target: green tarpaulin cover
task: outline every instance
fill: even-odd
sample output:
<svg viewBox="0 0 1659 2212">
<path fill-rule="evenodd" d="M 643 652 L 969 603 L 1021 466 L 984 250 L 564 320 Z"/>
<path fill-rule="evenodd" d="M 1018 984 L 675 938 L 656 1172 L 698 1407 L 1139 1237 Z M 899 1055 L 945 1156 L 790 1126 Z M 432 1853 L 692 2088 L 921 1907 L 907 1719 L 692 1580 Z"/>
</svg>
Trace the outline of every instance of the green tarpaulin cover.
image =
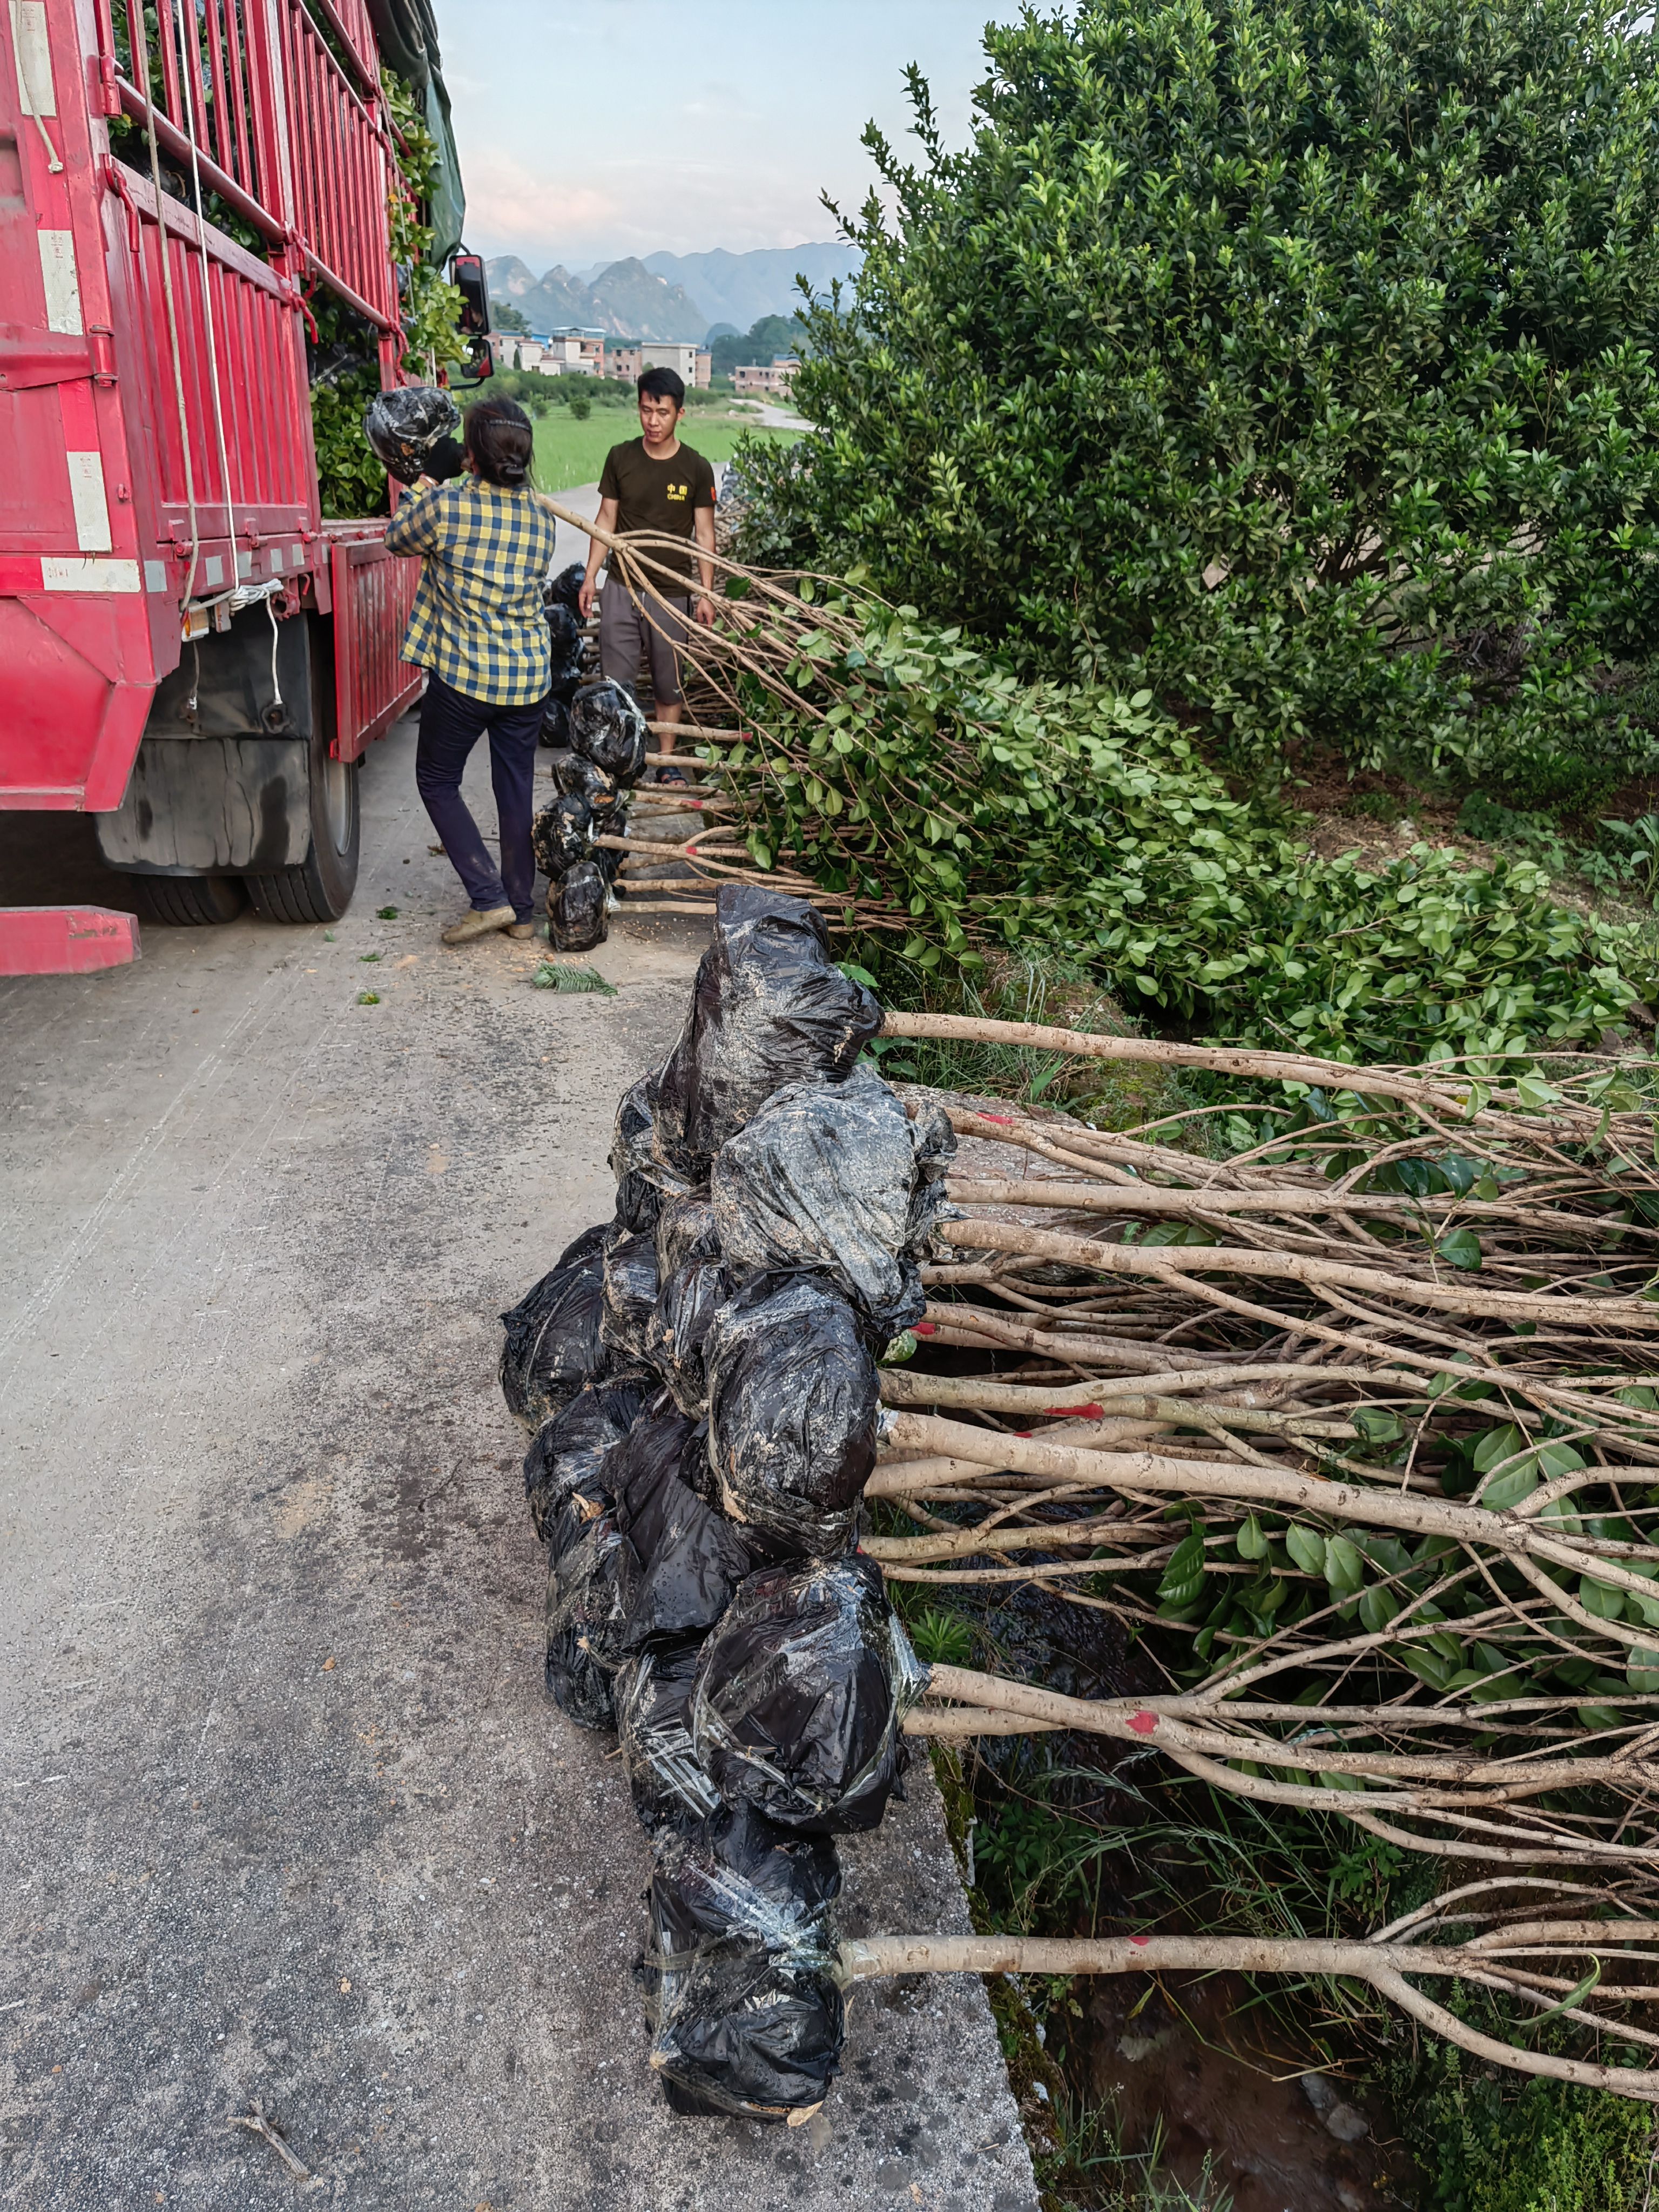
<svg viewBox="0 0 1659 2212">
<path fill-rule="evenodd" d="M 438 149 L 438 163 L 429 201 L 429 218 L 434 234 L 429 258 L 441 267 L 461 242 L 465 219 L 465 196 L 451 117 L 449 98 L 442 79 L 439 39 L 431 0 L 367 0 L 382 61 L 415 90 Z"/>
</svg>

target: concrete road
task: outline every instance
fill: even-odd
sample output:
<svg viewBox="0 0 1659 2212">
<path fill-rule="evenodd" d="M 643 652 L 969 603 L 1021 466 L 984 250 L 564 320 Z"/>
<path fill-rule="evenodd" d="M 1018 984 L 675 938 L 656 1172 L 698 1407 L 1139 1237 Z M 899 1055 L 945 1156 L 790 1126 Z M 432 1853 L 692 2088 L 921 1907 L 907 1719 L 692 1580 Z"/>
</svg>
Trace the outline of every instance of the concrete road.
<svg viewBox="0 0 1659 2212">
<path fill-rule="evenodd" d="M 406 726 L 370 757 L 363 877 L 353 913 L 331 933 L 241 921 L 219 932 L 149 930 L 140 965 L 94 977 L 0 983 L 0 2203 L 47 2212 L 222 2212 L 310 2198 L 394 2212 L 654 2212 L 890 2205 L 1026 2212 L 1035 2191 L 981 1984 L 959 1979 L 860 1991 L 842 2081 L 817 2122 L 794 2131 L 669 2116 L 647 2075 L 635 1988 L 645 1853 L 611 1744 L 569 1725 L 541 1692 L 541 1557 L 521 1507 L 520 1434 L 496 1389 L 497 1316 L 611 1200 L 604 1159 L 616 1098 L 678 1030 L 697 950 L 693 923 L 637 922 L 597 956 L 619 994 L 567 998 L 530 988 L 533 947 L 440 948 L 437 927 L 461 904 L 413 798 Z M 965 1925 L 930 1779 L 922 1765 L 880 1833 L 848 1846 L 847 1931 Z M 0 817 L 0 895 L 111 896 L 81 823 Z M 233 2121 L 258 2104 L 281 2127 L 311 2179 Z"/>
<path fill-rule="evenodd" d="M 556 574 L 572 562 L 585 562 L 591 545 L 590 538 L 562 520 L 556 523 L 556 541 L 553 570 Z M 591 520 L 597 517 L 599 502 L 599 489 L 597 482 L 550 494 L 561 507 Z"/>
</svg>

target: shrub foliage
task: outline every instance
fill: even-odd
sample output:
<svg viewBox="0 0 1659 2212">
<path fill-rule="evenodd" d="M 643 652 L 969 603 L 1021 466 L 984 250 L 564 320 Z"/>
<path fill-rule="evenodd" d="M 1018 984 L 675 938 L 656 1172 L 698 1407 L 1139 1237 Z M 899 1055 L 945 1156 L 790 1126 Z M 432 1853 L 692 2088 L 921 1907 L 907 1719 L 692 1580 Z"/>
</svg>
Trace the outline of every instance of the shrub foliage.
<svg viewBox="0 0 1659 2212">
<path fill-rule="evenodd" d="M 885 932 L 881 941 L 921 967 L 981 964 L 983 945 L 1048 949 L 1084 964 L 1137 1012 L 1242 1041 L 1376 1062 L 1583 1042 L 1623 1024 L 1655 982 L 1652 953 L 1638 927 L 1587 919 L 1551 902 L 1546 872 L 1528 860 L 1476 869 L 1425 845 L 1384 868 L 1318 856 L 1256 801 L 1238 799 L 1146 690 L 1128 696 L 1102 685 L 1027 682 L 960 637 L 868 605 L 855 641 L 830 625 L 803 641 L 792 681 L 823 720 L 792 719 L 757 693 L 752 720 L 772 737 L 720 751 L 744 790 L 750 851 L 766 867 L 785 854 L 823 886 L 910 921 L 908 936 Z"/>
<path fill-rule="evenodd" d="M 1355 763 L 1456 769 L 1545 804 L 1617 768 L 1620 677 L 1649 660 L 1659 615 L 1659 137 L 1654 36 L 1637 15 L 1585 0 L 1117 0 L 991 29 L 970 143 L 946 151 L 914 71 L 919 166 L 866 133 L 895 208 L 890 222 L 875 197 L 845 229 L 865 255 L 854 294 L 813 307 L 797 402 L 820 429 L 809 461 L 748 454 L 764 524 L 751 552 L 804 551 L 836 568 L 862 559 L 890 594 L 1055 668 L 1082 664 L 1195 714 L 1241 757 L 1266 759 L 1299 738 L 1339 745 Z"/>
</svg>

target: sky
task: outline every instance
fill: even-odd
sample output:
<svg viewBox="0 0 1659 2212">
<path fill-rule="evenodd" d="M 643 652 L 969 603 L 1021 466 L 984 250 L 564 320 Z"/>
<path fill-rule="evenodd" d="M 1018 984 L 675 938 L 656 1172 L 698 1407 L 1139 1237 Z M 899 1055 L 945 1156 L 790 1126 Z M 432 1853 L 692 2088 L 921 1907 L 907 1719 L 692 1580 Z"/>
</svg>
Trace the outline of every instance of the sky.
<svg viewBox="0 0 1659 2212">
<path fill-rule="evenodd" d="M 948 143 L 962 143 L 969 125 L 970 89 L 983 76 L 980 35 L 987 16 L 1015 15 L 1012 0 L 435 0 L 468 204 L 467 246 L 483 254 L 517 253 L 538 276 L 556 263 L 573 269 L 630 255 L 786 246 L 835 238 L 836 228 L 818 203 L 821 191 L 855 208 L 875 179 L 859 134 L 872 118 L 896 141 L 909 126 L 902 71 L 914 59 L 929 79 Z"/>
</svg>

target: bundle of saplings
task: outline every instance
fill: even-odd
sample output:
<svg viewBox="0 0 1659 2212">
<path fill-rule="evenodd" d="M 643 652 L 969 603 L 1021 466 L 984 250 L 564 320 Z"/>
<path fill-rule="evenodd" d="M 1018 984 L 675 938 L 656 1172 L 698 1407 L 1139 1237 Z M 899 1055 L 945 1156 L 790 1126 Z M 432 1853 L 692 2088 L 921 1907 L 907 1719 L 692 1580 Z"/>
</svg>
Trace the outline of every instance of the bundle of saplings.
<svg viewBox="0 0 1659 2212">
<path fill-rule="evenodd" d="M 574 678 L 568 700 L 560 700 L 556 683 L 544 730 L 544 741 L 569 746 L 556 771 L 558 794 L 535 818 L 532 840 L 538 865 L 550 878 L 548 908 L 550 942 L 556 951 L 586 951 L 605 940 L 609 888 L 623 855 L 594 840 L 620 834 L 625 826 L 627 797 L 645 768 L 647 746 L 646 719 L 632 693 L 620 683 L 605 679 L 577 688 Z M 550 624 L 567 624 L 574 634 L 574 623 L 561 603 L 550 605 Z M 560 720 L 556 735 L 548 734 L 556 711 Z"/>
<path fill-rule="evenodd" d="M 917 1266 L 933 1227 L 954 1137 L 936 1108 L 912 1115 L 860 1056 L 882 1018 L 871 994 L 831 963 L 823 922 L 804 902 L 745 887 L 726 888 L 676 1048 L 622 1100 L 611 1160 L 618 1182 L 616 1217 L 584 1234 L 505 1320 L 502 1382 L 513 1411 L 539 1424 L 524 1471 L 533 1522 L 549 1552 L 546 1680 L 554 1700 L 580 1725 L 616 1726 L 637 1811 L 653 1842 L 646 1991 L 653 2067 L 675 2111 L 803 2118 L 825 2097 L 843 2044 L 842 2008 L 830 1911 L 841 1881 L 834 1838 L 878 1822 L 902 1772 L 904 1717 L 926 1681 L 872 1563 L 856 1557 L 862 1490 L 874 1467 L 881 1418 L 878 1362 L 890 1339 L 922 1311 Z M 630 762 L 607 746 L 620 724 L 594 719 L 580 759 L 619 781 Z"/>
</svg>

